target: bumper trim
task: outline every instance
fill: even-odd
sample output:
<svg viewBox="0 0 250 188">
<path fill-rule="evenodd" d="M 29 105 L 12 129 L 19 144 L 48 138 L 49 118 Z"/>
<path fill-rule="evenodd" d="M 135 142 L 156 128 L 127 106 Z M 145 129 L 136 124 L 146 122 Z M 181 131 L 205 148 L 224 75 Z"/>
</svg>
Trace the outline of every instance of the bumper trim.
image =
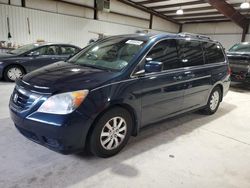
<svg viewBox="0 0 250 188">
<path fill-rule="evenodd" d="M 19 126 L 15 124 L 15 126 L 20 133 L 25 137 L 30 140 L 47 148 L 56 152 L 63 154 L 70 154 L 79 152 L 83 151 L 84 147 L 83 148 L 79 148 L 77 149 L 70 146 L 71 147 L 67 147 L 63 145 L 60 141 L 61 140 L 53 139 L 55 138 L 51 138 L 44 136 L 36 135 L 36 134 Z"/>
<path fill-rule="evenodd" d="M 54 120 L 57 118 L 59 120 L 54 122 L 61 122 L 60 126 L 51 125 L 50 122 L 40 122 L 29 119 L 27 117 L 23 117 L 18 113 L 10 109 L 11 118 L 14 122 L 15 126 L 22 135 L 30 140 L 46 147 L 54 151 L 64 154 L 69 154 L 82 151 L 84 150 L 86 137 L 88 130 L 89 125 L 90 126 L 92 121 L 88 117 L 81 115 L 77 113 L 72 114 L 71 117 L 59 116 L 53 116 Z"/>
</svg>

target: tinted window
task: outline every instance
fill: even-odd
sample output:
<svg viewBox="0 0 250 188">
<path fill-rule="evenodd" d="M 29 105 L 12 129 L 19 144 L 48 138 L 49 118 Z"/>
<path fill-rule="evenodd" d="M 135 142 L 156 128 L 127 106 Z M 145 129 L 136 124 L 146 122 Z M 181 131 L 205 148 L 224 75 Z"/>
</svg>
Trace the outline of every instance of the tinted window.
<svg viewBox="0 0 250 188">
<path fill-rule="evenodd" d="M 39 52 L 40 55 L 58 55 L 59 53 L 59 47 L 57 46 L 46 46 L 42 47 L 36 50 L 35 52 Z"/>
<path fill-rule="evenodd" d="M 61 46 L 61 54 L 64 55 L 69 55 L 74 54 L 79 51 L 78 50 L 78 49 L 71 46 Z"/>
<path fill-rule="evenodd" d="M 207 64 L 214 63 L 224 62 L 225 60 L 222 48 L 221 47 L 221 46 L 215 43 L 204 43 L 205 53 L 206 58 L 206 62 Z"/>
<path fill-rule="evenodd" d="M 195 66 L 199 65 L 203 65 L 204 63 L 202 47 L 200 42 L 199 41 L 181 40 L 177 40 L 178 46 L 179 56 L 184 67 Z"/>
<path fill-rule="evenodd" d="M 147 56 L 147 60 L 158 61 L 163 63 L 164 67 L 163 69 L 165 70 L 179 68 L 181 67 L 180 60 L 179 62 L 176 45 L 176 41 L 174 40 L 164 40 L 155 45 L 148 54 Z"/>
</svg>

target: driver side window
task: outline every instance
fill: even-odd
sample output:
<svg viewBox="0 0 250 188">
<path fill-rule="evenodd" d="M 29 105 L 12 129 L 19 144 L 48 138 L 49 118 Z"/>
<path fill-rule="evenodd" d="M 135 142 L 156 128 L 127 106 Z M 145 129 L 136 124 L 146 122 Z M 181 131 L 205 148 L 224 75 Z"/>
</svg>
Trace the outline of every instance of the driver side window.
<svg viewBox="0 0 250 188">
<path fill-rule="evenodd" d="M 165 40 L 160 42 L 154 46 L 150 52 L 148 53 L 147 58 L 148 59 L 152 61 L 156 61 L 164 63 L 163 64 L 163 70 L 166 70 L 178 68 L 182 67 L 182 66 L 179 60 L 177 50 L 176 44 L 176 40 L 172 39 L 168 39 L 170 40 Z"/>
<path fill-rule="evenodd" d="M 181 62 L 179 60 L 177 49 L 176 40 L 174 39 L 166 39 L 156 44 L 148 53 L 146 57 L 146 58 L 142 64 L 141 63 L 135 72 L 140 71 L 144 69 L 144 64 L 145 66 L 146 61 L 153 61 L 162 62 L 163 64 L 163 70 L 168 70 L 172 69 L 181 68 L 182 66 Z"/>
</svg>

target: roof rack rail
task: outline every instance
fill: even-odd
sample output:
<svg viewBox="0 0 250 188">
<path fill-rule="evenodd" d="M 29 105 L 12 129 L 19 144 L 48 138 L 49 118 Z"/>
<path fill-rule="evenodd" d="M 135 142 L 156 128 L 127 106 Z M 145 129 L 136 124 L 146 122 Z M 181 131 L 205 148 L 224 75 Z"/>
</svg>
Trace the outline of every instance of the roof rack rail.
<svg viewBox="0 0 250 188">
<path fill-rule="evenodd" d="M 209 36 L 197 34 L 185 32 L 181 32 L 180 34 L 179 32 L 179 35 L 190 36 L 190 37 L 194 37 L 202 39 L 202 38 L 205 39 L 210 39 L 211 41 L 211 38 Z"/>
</svg>

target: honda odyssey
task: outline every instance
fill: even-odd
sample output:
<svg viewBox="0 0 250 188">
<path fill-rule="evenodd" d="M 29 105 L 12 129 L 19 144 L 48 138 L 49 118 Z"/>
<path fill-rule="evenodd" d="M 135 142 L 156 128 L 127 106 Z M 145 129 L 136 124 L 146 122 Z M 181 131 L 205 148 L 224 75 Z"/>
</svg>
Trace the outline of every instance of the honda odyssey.
<svg viewBox="0 0 250 188">
<path fill-rule="evenodd" d="M 205 36 L 183 33 L 178 34 L 142 34 L 124 35 L 108 37 L 91 44 L 76 55 L 66 61 L 61 61 L 34 71 L 17 80 L 16 85 L 9 103 L 11 117 L 17 129 L 26 137 L 53 150 L 66 154 L 81 151 L 85 148 L 95 155 L 102 157 L 109 157 L 118 153 L 127 143 L 131 135 L 136 136 L 144 126 L 190 111 L 201 110 L 208 115 L 216 112 L 220 103 L 228 91 L 230 83 L 230 70 L 227 58 L 221 44 Z"/>
</svg>

